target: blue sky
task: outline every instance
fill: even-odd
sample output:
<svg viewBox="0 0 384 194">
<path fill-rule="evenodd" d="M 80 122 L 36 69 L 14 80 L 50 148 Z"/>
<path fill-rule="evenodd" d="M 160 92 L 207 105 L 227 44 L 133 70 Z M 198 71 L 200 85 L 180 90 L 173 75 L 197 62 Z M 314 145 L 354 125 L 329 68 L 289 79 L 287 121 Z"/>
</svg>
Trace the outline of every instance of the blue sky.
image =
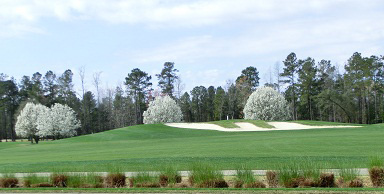
<svg viewBox="0 0 384 194">
<path fill-rule="evenodd" d="M 78 69 L 84 65 L 86 76 L 86 89 L 93 91 L 92 76 L 95 72 L 101 72 L 102 88 L 113 88 L 122 83 L 129 72 L 134 68 L 140 68 L 153 76 L 152 82 L 157 86 L 157 80 L 154 75 L 160 72 L 165 61 L 174 62 L 185 85 L 185 91 L 189 91 L 195 86 L 223 86 L 229 78 L 233 80 L 248 66 L 255 66 L 259 70 L 262 84 L 268 81 L 276 63 L 283 61 L 290 52 L 295 52 L 299 58 L 313 57 L 317 61 L 327 59 L 342 67 L 348 58 L 356 51 L 360 52 L 365 56 L 384 54 L 384 3 L 380 0 L 263 0 L 163 0 L 124 0 L 0 0 L 0 72 L 19 79 L 24 75 L 31 75 L 35 72 L 44 73 L 50 69 L 59 75 L 69 68 L 75 73 L 74 78 L 77 92 L 80 87 Z"/>
</svg>

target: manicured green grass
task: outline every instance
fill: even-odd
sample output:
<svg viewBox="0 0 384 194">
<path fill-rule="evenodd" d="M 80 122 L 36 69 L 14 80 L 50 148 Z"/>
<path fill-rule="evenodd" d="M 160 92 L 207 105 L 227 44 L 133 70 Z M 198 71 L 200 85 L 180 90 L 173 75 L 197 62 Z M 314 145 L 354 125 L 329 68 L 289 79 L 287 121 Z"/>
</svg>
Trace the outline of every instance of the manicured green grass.
<svg viewBox="0 0 384 194">
<path fill-rule="evenodd" d="M 198 130 L 174 128 L 159 124 L 155 125 L 141 125 L 118 129 L 96 134 L 76 137 L 54 141 L 42 141 L 37 145 L 26 142 L 6 143 L 0 143 L 0 172 L 49 172 L 57 170 L 66 171 L 109 171 L 113 168 L 118 168 L 124 171 L 160 170 L 166 165 L 175 165 L 180 170 L 188 170 L 192 163 L 198 162 L 207 163 L 221 169 L 236 169 L 241 163 L 253 169 L 271 169 L 282 163 L 307 160 L 311 160 L 318 163 L 327 163 L 329 168 L 337 168 L 340 161 L 349 161 L 352 167 L 368 167 L 370 158 L 383 153 L 384 142 L 382 138 L 384 134 L 384 124 L 370 125 L 354 128 L 311 129 L 303 130 L 252 132 L 224 132 L 209 130 Z"/>
<path fill-rule="evenodd" d="M 270 126 L 267 122 L 260 120 L 245 120 L 242 122 L 248 122 L 253 124 L 258 127 L 265 128 L 274 128 L 271 124 Z"/>
<path fill-rule="evenodd" d="M 346 126 L 365 126 L 361 124 L 347 123 L 331 122 L 326 122 L 320 121 L 322 122 L 317 121 L 305 120 L 297 120 L 295 121 L 288 121 L 291 122 L 298 123 L 300 124 L 314 126 L 336 126 L 334 125 L 339 126 L 341 125 Z"/>
<path fill-rule="evenodd" d="M 219 121 L 212 121 L 207 123 L 214 124 L 215 124 L 225 128 L 239 128 L 239 126 L 234 123 L 238 120 L 223 120 Z M 240 120 L 239 121 L 240 123 Z"/>
<path fill-rule="evenodd" d="M 250 120 L 237 119 L 233 120 L 225 120 L 217 121 L 207 122 L 209 123 L 218 125 L 225 128 L 239 128 L 238 124 L 237 126 L 236 123 L 239 122 L 247 122 L 253 124 L 258 127 L 265 128 L 274 128 L 274 127 L 270 125 L 266 122 L 261 120 Z"/>
</svg>

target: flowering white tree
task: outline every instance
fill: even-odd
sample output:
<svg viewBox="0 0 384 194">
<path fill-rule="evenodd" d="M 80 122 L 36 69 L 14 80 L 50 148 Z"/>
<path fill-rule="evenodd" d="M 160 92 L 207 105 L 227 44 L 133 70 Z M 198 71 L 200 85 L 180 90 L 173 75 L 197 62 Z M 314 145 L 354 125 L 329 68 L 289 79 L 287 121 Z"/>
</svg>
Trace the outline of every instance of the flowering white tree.
<svg viewBox="0 0 384 194">
<path fill-rule="evenodd" d="M 288 104 L 283 95 L 279 93 L 270 87 L 263 87 L 258 89 L 252 93 L 248 99 L 246 104 L 244 110 L 243 109 L 245 119 L 258 120 L 287 120 L 291 119 L 289 108 Z"/>
<path fill-rule="evenodd" d="M 40 136 L 52 136 L 56 139 L 60 137 L 70 137 L 76 135 L 76 129 L 81 127 L 80 121 L 76 117 L 76 113 L 68 106 L 57 103 L 52 106 L 50 110 L 46 112 L 46 114 L 38 120 L 38 127 Z"/>
<path fill-rule="evenodd" d="M 38 120 L 41 118 L 45 117 L 47 111 L 48 113 L 50 109 L 40 104 L 35 104 L 30 102 L 25 105 L 25 106 L 18 117 L 17 116 L 17 121 L 15 127 L 16 134 L 21 137 L 31 138 L 31 143 L 33 143 L 33 139 L 35 139 L 35 142 L 38 144 L 40 132 L 39 134 Z"/>
<path fill-rule="evenodd" d="M 150 102 L 148 109 L 143 113 L 144 119 L 144 124 L 166 123 L 175 122 L 179 122 L 181 121 L 183 116 L 180 108 L 175 101 L 171 97 L 167 96 L 158 96 L 154 101 Z"/>
</svg>

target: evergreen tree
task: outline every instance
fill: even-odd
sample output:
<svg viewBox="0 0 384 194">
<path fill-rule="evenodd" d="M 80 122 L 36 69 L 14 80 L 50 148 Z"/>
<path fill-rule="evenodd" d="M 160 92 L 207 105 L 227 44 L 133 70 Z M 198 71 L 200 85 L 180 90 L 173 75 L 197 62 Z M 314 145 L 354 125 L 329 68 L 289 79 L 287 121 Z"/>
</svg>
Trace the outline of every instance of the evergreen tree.
<svg viewBox="0 0 384 194">
<path fill-rule="evenodd" d="M 47 71 L 43 79 L 44 88 L 45 98 L 45 105 L 47 105 L 49 107 L 53 105 L 53 104 L 57 102 L 58 85 L 57 84 L 56 75 L 51 71 Z"/>
<path fill-rule="evenodd" d="M 214 100 L 214 120 L 219 120 L 223 119 L 223 114 L 225 98 L 225 91 L 222 87 L 218 87 L 216 91 L 216 94 Z"/>
<path fill-rule="evenodd" d="M 158 76 L 159 82 L 158 84 L 161 89 L 162 89 L 162 93 L 167 95 L 173 97 L 174 85 L 175 81 L 179 78 L 178 77 L 175 73 L 179 71 L 178 70 L 174 68 L 174 63 L 172 62 L 166 62 L 164 63 L 164 67 L 162 70 L 160 74 L 156 74 L 157 78 Z"/>
<path fill-rule="evenodd" d="M 289 97 L 288 101 L 292 103 L 293 116 L 293 120 L 297 120 L 297 97 L 296 78 L 299 67 L 298 60 L 297 62 L 296 54 L 292 52 L 287 57 L 283 62 L 285 66 L 283 70 L 283 73 L 280 73 L 281 77 L 286 78 L 285 80 L 280 80 L 284 83 L 288 83 L 290 85 L 289 86 L 286 92 L 286 96 Z M 288 95 L 287 92 L 291 92 Z"/>
<path fill-rule="evenodd" d="M 152 83 L 150 82 L 151 78 L 146 72 L 144 72 L 137 68 L 134 68 L 128 75 L 125 79 L 125 84 L 127 87 L 129 92 L 133 97 L 135 101 L 135 112 L 136 124 L 141 124 L 143 123 L 143 119 L 142 115 L 146 108 L 145 99 L 147 92 L 151 90 Z"/>
<path fill-rule="evenodd" d="M 30 91 L 29 96 L 34 102 L 41 103 L 43 102 L 44 96 L 42 80 L 42 74 L 38 73 L 40 72 L 35 72 L 37 73 L 34 73 L 31 79 L 31 81 L 32 87 Z"/>
<path fill-rule="evenodd" d="M 207 92 L 208 92 L 207 101 L 207 105 L 205 106 L 209 107 L 207 109 L 207 116 L 208 116 L 207 120 L 209 121 L 213 121 L 214 119 L 214 102 L 216 90 L 215 90 L 214 86 L 209 86 Z"/>
<path fill-rule="evenodd" d="M 335 121 L 336 117 L 336 108 L 335 103 L 328 99 L 333 98 L 338 94 L 334 91 L 335 86 L 336 74 L 336 70 L 334 66 L 331 65 L 331 61 L 327 60 L 322 60 L 318 63 L 317 74 L 316 76 L 318 80 L 318 87 L 317 89 L 319 93 L 315 98 L 315 100 L 318 106 L 319 116 L 319 120 Z"/>
<path fill-rule="evenodd" d="M 307 59 L 298 61 L 300 68 L 298 71 L 298 85 L 300 93 L 301 120 L 302 119 L 307 119 L 314 120 L 314 115 L 316 107 L 314 102 L 314 98 L 318 93 L 318 87 L 317 89 L 318 84 L 316 78 L 317 70 L 315 64 L 315 60 L 309 57 Z"/>
<path fill-rule="evenodd" d="M 85 134 L 93 133 L 97 132 L 96 130 L 96 126 L 95 124 L 97 120 L 97 113 L 96 106 L 96 102 L 94 94 L 90 91 L 89 91 L 84 94 L 84 97 L 81 102 L 82 106 L 80 106 L 84 108 L 84 110 L 80 112 L 82 112 L 82 133 Z"/>
<path fill-rule="evenodd" d="M 181 97 L 179 101 L 181 110 L 183 114 L 183 120 L 186 122 L 191 122 L 193 121 L 192 117 L 191 106 L 191 101 L 190 96 L 187 91 Z"/>
<path fill-rule="evenodd" d="M 208 116 L 207 112 L 208 106 L 207 108 L 208 94 L 207 89 L 203 86 L 196 86 L 191 92 L 192 99 L 191 104 L 191 108 L 193 116 L 195 122 L 203 122 L 207 121 Z"/>
<path fill-rule="evenodd" d="M 76 105 L 80 104 L 80 103 L 75 94 L 75 92 L 73 88 L 74 87 L 73 82 L 73 74 L 71 70 L 69 69 L 68 68 L 58 79 L 58 86 L 59 90 L 58 95 L 58 101 L 62 104 L 66 104 L 77 112 L 80 108 Z"/>
<path fill-rule="evenodd" d="M 256 67 L 250 66 L 243 70 L 240 76 L 236 79 L 236 83 L 241 80 L 243 84 L 247 84 L 248 86 L 246 87 L 250 87 L 252 90 L 253 91 L 259 86 L 259 82 L 260 78 L 259 77 L 259 73 Z"/>
<path fill-rule="evenodd" d="M 0 143 L 3 137 L 7 140 L 9 137 L 14 142 L 16 138 L 16 134 L 14 126 L 15 123 L 14 116 L 15 113 L 19 103 L 19 95 L 17 86 L 14 79 L 12 77 L 11 80 L 0 81 L 0 124 L 1 122 L 0 129 Z"/>
</svg>

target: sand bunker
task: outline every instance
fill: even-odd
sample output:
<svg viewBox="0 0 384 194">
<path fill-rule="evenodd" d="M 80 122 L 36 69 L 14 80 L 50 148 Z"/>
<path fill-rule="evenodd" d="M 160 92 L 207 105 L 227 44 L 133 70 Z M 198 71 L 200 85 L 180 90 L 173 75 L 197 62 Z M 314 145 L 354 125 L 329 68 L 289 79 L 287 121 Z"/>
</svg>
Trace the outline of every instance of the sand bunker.
<svg viewBox="0 0 384 194">
<path fill-rule="evenodd" d="M 361 127 L 359 126 L 340 126 L 342 125 L 336 126 L 312 126 L 295 123 L 287 122 L 268 122 L 268 124 L 274 126 L 274 128 L 264 128 L 258 127 L 250 123 L 244 122 L 236 122 L 235 124 L 239 126 L 239 128 L 226 128 L 219 126 L 215 124 L 201 123 L 167 123 L 166 125 L 171 127 L 184 128 L 192 129 L 209 130 L 213 130 L 229 132 L 234 132 L 255 131 L 266 131 L 287 130 L 300 130 L 307 129 L 328 128 L 346 128 Z"/>
</svg>

